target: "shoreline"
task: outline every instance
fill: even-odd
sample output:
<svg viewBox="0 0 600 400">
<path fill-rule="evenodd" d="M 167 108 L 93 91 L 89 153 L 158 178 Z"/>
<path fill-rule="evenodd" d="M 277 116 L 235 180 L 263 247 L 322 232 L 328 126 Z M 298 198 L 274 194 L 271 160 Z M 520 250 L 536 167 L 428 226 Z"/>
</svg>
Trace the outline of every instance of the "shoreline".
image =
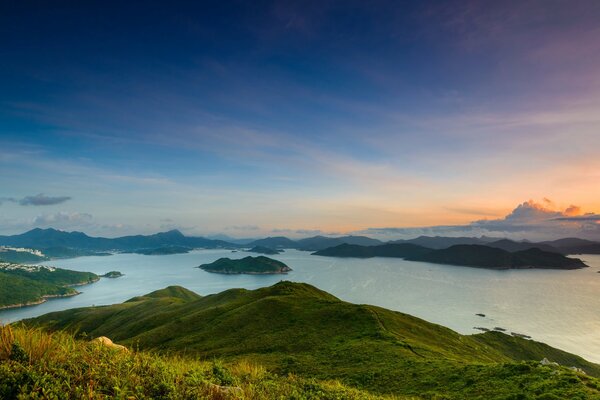
<svg viewBox="0 0 600 400">
<path fill-rule="evenodd" d="M 44 295 L 38 300 L 30 302 L 8 305 L 4 306 L 0 306 L 0 310 L 12 309 L 17 308 L 21 308 L 38 305 L 42 304 L 52 299 L 73 297 L 82 293 L 76 290 L 74 293 L 59 295 Z"/>
<path fill-rule="evenodd" d="M 42 304 L 52 299 L 64 298 L 73 297 L 82 293 L 76 290 L 72 293 L 53 295 L 44 295 L 39 299 L 34 301 L 23 303 L 19 303 L 1 306 L 0 307 L 0 311 L 3 310 L 28 307 Z M 89 281 L 66 285 L 63 287 L 69 288 L 91 284 L 98 282 L 101 279 L 98 276 L 96 279 Z"/>
</svg>

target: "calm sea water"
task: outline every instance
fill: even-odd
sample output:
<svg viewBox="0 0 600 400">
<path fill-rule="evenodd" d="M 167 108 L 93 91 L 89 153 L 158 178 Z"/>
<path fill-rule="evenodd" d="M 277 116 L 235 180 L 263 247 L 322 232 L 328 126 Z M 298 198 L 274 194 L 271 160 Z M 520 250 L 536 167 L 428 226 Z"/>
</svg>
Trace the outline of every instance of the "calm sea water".
<svg viewBox="0 0 600 400">
<path fill-rule="evenodd" d="M 200 250 L 186 254 L 155 256 L 120 254 L 104 257 L 86 257 L 48 262 L 47 265 L 102 274 L 112 270 L 122 271 L 126 276 L 115 279 L 102 279 L 96 283 L 77 288 L 82 294 L 71 298 L 54 299 L 40 305 L 0 312 L 0 321 L 6 323 L 69 308 L 119 303 L 136 296 L 171 285 L 180 285 L 203 295 L 219 292 L 226 289 L 241 287 L 251 289 L 272 285 L 282 279 L 309 283 L 350 302 L 372 304 L 411 314 L 448 327 L 465 334 L 476 333 L 473 327 L 501 327 L 510 331 L 530 335 L 534 339 L 582 356 L 591 361 L 600 362 L 600 255 L 581 256 L 591 268 L 573 271 L 527 270 L 498 271 L 406 261 L 399 259 L 376 258 L 367 260 L 353 259 L 341 259 L 313 256 L 306 252 L 290 250 L 273 257 L 286 263 L 294 270 L 287 275 L 224 275 L 208 273 L 194 267 L 221 257 L 242 258 L 249 253 L 220 250 Z M 483 313 L 486 317 L 478 317 L 475 313 Z"/>
</svg>

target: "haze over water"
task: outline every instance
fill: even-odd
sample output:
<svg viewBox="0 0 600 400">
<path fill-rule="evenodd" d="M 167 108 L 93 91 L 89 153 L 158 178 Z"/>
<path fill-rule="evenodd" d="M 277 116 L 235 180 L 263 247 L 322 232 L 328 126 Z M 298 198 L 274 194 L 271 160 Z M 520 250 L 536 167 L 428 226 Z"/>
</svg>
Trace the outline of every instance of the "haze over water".
<svg viewBox="0 0 600 400">
<path fill-rule="evenodd" d="M 600 273 L 600 255 L 579 256 L 591 267 L 580 270 L 513 270 L 501 271 L 441 265 L 384 258 L 362 259 L 345 259 L 314 256 L 307 252 L 289 250 L 272 257 L 287 263 L 294 271 L 286 275 L 223 275 L 209 273 L 194 267 L 221 257 L 240 258 L 250 254 L 245 252 L 232 253 L 228 250 L 198 250 L 187 254 L 148 256 L 133 254 L 118 254 L 106 257 L 85 257 L 47 262 L 47 265 L 102 274 L 112 270 L 122 271 L 126 276 L 115 279 L 102 279 L 96 283 L 80 287 L 81 295 L 64 299 L 53 299 L 41 305 L 0 312 L 0 320 L 4 323 L 37 316 L 50 312 L 77 307 L 112 304 L 171 285 L 181 285 L 202 295 L 207 295 L 231 288 L 241 287 L 251 289 L 272 285 L 282 279 L 309 283 L 350 302 L 372 304 L 414 315 L 466 334 L 477 333 L 474 327 L 503 328 L 508 331 L 530 335 L 534 339 L 582 356 L 591 361 L 600 362 L 600 337 L 594 333 L 600 331 Z"/>
</svg>

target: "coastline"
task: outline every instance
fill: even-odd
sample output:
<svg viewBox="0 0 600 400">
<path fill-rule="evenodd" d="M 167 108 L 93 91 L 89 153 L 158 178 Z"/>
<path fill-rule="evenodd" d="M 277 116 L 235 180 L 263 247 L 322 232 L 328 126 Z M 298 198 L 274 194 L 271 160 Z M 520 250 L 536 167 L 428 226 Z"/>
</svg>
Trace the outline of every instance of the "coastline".
<svg viewBox="0 0 600 400">
<path fill-rule="evenodd" d="M 42 304 L 52 299 L 73 297 L 82 293 L 74 289 L 74 292 L 65 294 L 49 295 L 44 295 L 37 300 L 29 302 L 12 304 L 8 305 L 0 306 L 0 310 L 28 307 Z M 84 282 L 77 283 L 63 286 L 69 288 L 86 285 L 98 282 L 101 279 L 98 276 L 96 279 Z"/>
<path fill-rule="evenodd" d="M 78 291 L 68 294 L 58 295 L 46 295 L 42 296 L 39 300 L 30 302 L 14 304 L 4 306 L 0 306 L 0 310 L 28 307 L 42 304 L 46 302 L 51 299 L 73 297 L 82 293 Z"/>
</svg>

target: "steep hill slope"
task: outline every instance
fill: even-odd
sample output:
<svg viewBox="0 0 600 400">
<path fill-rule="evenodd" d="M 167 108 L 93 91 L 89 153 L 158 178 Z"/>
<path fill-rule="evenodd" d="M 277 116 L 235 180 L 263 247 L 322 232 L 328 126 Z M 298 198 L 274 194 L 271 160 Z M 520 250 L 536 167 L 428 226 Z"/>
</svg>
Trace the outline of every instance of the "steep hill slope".
<svg viewBox="0 0 600 400">
<path fill-rule="evenodd" d="M 500 340 L 497 333 L 464 336 L 445 328 L 408 315 L 372 306 L 346 303 L 325 292 L 306 284 L 282 282 L 270 287 L 251 291 L 240 289 L 229 290 L 218 294 L 196 298 L 183 288 L 175 288 L 136 298 L 119 305 L 78 309 L 49 314 L 26 322 L 53 330 L 65 330 L 94 337 L 103 335 L 125 344 L 147 349 L 193 355 L 208 359 L 216 357 L 231 360 L 249 359 L 279 374 L 293 373 L 317 379 L 338 379 L 346 384 L 374 392 L 429 398 L 438 395 L 448 398 L 502 398 L 525 391 L 533 399 L 536 394 L 555 393 L 562 398 L 571 398 L 579 392 L 586 398 L 598 398 L 599 381 L 561 367 L 542 366 L 538 361 L 544 357 L 584 369 L 589 375 L 600 376 L 600 366 L 536 342 L 506 336 L 507 340 Z"/>
</svg>

